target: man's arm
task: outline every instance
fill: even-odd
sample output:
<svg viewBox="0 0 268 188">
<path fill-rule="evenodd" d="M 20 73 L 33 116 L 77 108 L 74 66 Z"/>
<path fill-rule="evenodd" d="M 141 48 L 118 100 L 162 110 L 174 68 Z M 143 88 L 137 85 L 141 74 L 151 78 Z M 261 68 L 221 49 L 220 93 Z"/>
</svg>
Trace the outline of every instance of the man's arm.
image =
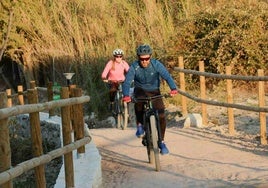
<svg viewBox="0 0 268 188">
<path fill-rule="evenodd" d="M 126 78 L 122 86 L 122 91 L 124 96 L 129 96 L 130 87 L 135 75 L 135 71 L 133 66 L 130 66 L 130 67 L 126 75 Z"/>
<path fill-rule="evenodd" d="M 162 78 L 167 82 L 171 90 L 173 90 L 177 89 L 177 87 L 172 77 L 166 68 L 162 63 L 158 61 L 157 63 L 156 61 L 157 67 L 156 65 L 157 69 L 157 70 Z"/>
</svg>

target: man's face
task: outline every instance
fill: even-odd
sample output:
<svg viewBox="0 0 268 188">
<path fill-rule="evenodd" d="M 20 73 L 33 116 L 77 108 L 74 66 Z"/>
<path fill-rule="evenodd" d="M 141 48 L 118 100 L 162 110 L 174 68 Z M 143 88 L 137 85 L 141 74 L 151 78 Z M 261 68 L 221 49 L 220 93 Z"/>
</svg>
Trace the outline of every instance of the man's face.
<svg viewBox="0 0 268 188">
<path fill-rule="evenodd" d="M 140 65 L 144 68 L 148 67 L 150 63 L 150 55 L 140 55 L 139 57 Z"/>
</svg>

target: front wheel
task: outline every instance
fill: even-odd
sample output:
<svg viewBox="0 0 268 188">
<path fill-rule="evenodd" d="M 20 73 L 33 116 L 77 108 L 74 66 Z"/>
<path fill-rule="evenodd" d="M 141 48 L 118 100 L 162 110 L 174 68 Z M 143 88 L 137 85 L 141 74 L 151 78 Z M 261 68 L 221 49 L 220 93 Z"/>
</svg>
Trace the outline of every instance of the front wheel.
<svg viewBox="0 0 268 188">
<path fill-rule="evenodd" d="M 124 106 L 128 104 L 126 103 L 121 100 L 120 101 L 118 104 L 117 111 L 117 128 L 120 129 L 120 128 L 124 130 L 125 129 L 126 129 L 128 121 L 127 120 L 128 116 L 127 118 L 128 114 L 127 111 L 127 106 Z"/>
<path fill-rule="evenodd" d="M 120 114 L 117 114 L 117 127 L 118 129 L 122 128 L 123 130 L 124 124 L 124 116 L 121 112 Z"/>
<path fill-rule="evenodd" d="M 128 109 L 128 104 L 125 102 L 123 102 L 123 110 L 122 108 L 124 122 L 123 125 L 122 129 L 125 130 L 127 128 L 128 122 L 128 116 L 129 118 Z"/>
<path fill-rule="evenodd" d="M 150 116 L 150 122 L 151 132 L 151 136 L 153 148 L 154 155 L 155 159 L 155 163 L 156 171 L 160 171 L 160 161 L 159 156 L 158 139 L 158 134 L 157 130 L 156 119 L 154 115 Z"/>
</svg>

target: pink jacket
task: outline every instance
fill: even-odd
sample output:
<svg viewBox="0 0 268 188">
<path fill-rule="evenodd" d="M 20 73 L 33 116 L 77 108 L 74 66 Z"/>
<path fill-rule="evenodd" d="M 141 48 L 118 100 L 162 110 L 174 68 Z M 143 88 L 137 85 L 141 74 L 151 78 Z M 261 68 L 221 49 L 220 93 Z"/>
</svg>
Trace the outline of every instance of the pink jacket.
<svg viewBox="0 0 268 188">
<path fill-rule="evenodd" d="M 118 63 L 112 60 L 110 60 L 106 65 L 102 73 L 102 79 L 106 79 L 116 81 L 124 81 L 125 79 L 125 73 L 129 70 L 129 66 L 127 62 L 123 60 L 122 61 L 121 63 Z M 114 63 L 114 69 L 112 69 L 113 65 Z"/>
</svg>

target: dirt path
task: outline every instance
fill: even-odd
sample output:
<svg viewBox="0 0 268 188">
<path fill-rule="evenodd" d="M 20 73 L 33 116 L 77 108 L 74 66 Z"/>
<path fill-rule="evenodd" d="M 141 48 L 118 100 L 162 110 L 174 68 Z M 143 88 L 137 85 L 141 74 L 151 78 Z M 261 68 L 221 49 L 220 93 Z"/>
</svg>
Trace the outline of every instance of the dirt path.
<svg viewBox="0 0 268 188">
<path fill-rule="evenodd" d="M 102 160 L 103 188 L 109 187 L 124 188 L 140 187 L 145 188 L 158 188 L 181 187 L 185 188 L 200 187 L 208 188 L 233 187 L 268 187 L 268 150 L 267 146 L 260 146 L 257 140 L 253 141 L 246 138 L 225 136 L 216 132 L 207 129 L 189 128 L 185 129 L 175 125 L 167 129 L 166 138 L 166 142 L 171 154 L 164 156 L 160 156 L 161 166 L 161 172 L 154 171 L 154 167 L 148 163 L 146 152 L 146 148 L 141 144 L 141 140 L 135 137 L 135 128 L 129 128 L 126 130 L 119 130 L 114 128 L 106 129 L 91 129 L 90 131 L 94 141 L 100 152 Z"/>
</svg>

